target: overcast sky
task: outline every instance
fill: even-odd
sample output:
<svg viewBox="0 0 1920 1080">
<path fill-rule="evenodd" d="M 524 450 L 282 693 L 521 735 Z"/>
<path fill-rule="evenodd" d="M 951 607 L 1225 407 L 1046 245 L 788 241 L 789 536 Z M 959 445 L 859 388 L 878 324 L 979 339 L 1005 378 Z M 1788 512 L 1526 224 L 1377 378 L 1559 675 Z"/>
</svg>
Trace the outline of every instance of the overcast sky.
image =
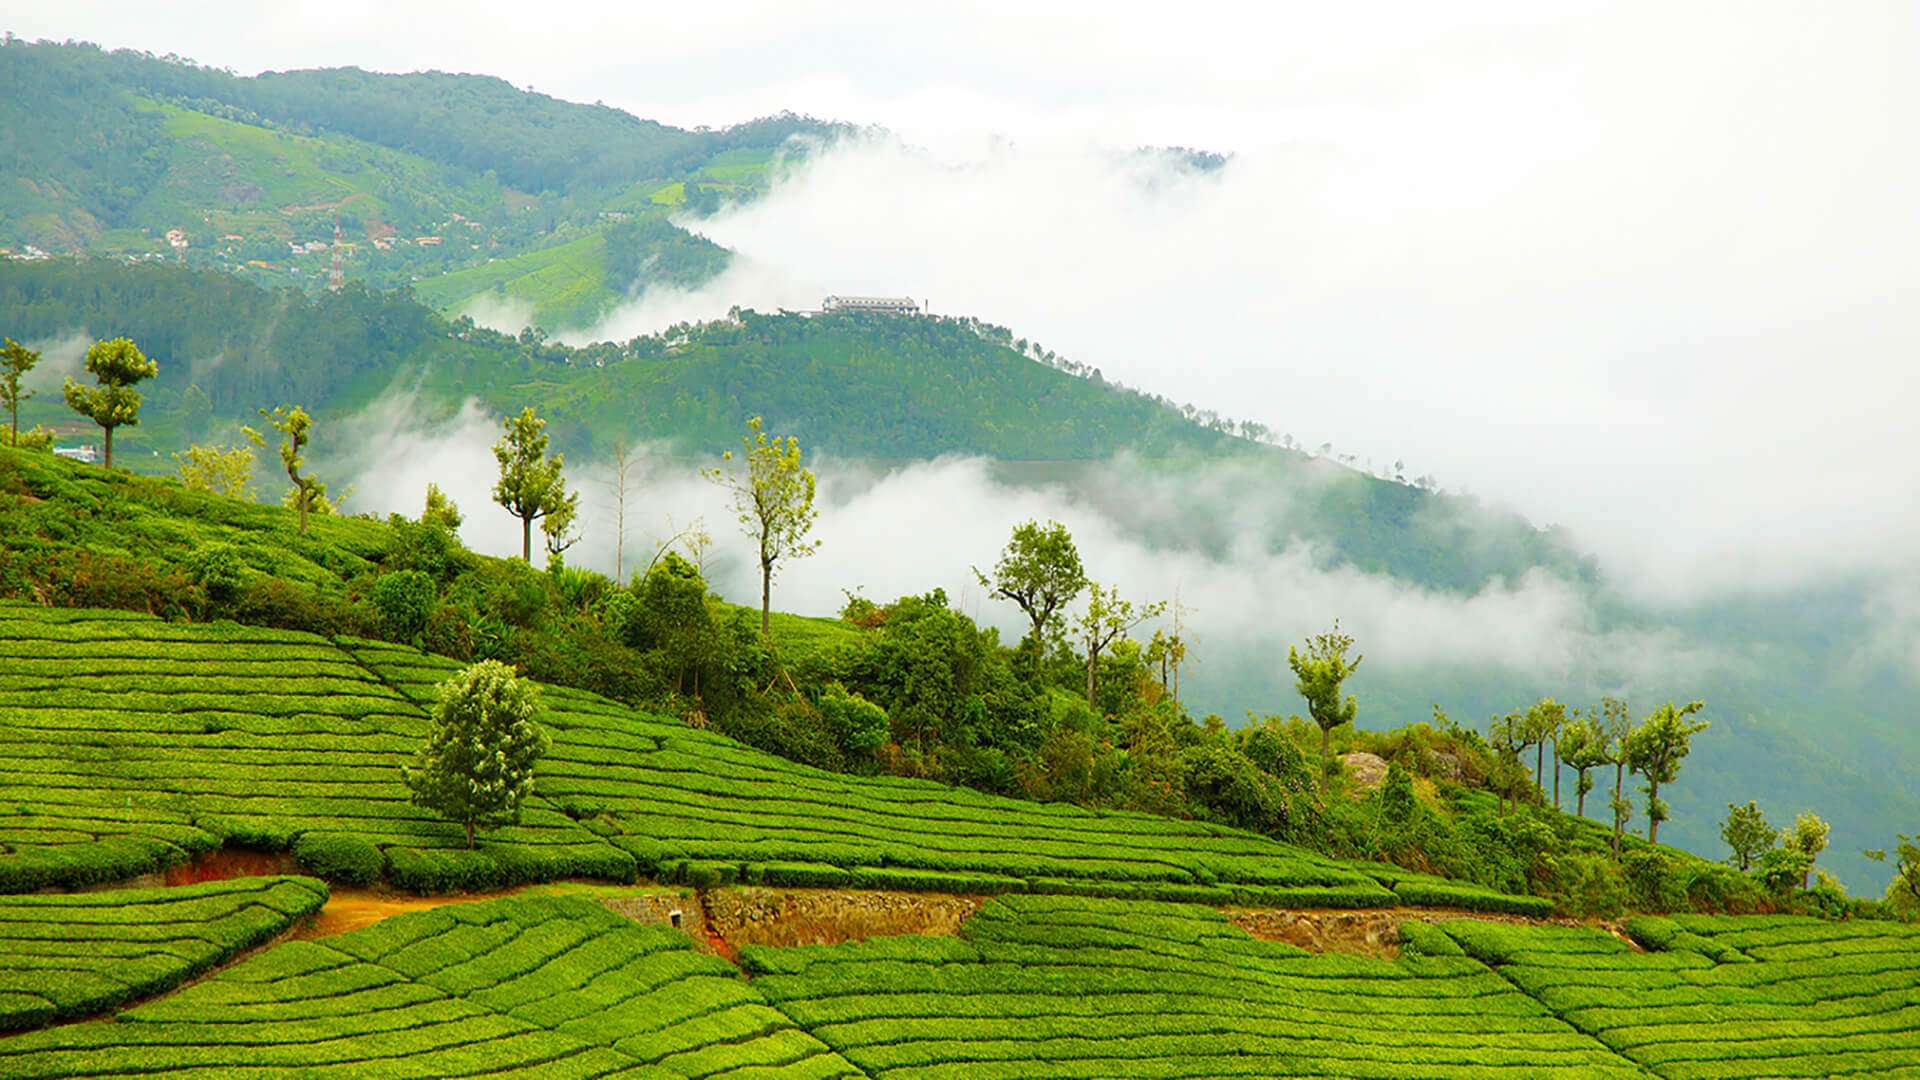
<svg viewBox="0 0 1920 1080">
<path fill-rule="evenodd" d="M 604 102 L 674 124 L 723 124 L 786 108 L 897 132 L 819 159 L 760 203 L 697 227 L 746 255 L 739 272 L 674 310 L 809 298 L 821 291 L 907 292 L 1000 323 L 1125 381 L 1417 472 L 1509 502 L 1538 520 L 1570 524 L 1630 588 L 1657 598 L 1871 573 L 1895 621 L 1920 621 L 1920 382 L 1912 371 L 1920 352 L 1920 6 L 1908 3 L 1046 5 L 935 14 L 919 5 L 811 4 L 109 4 L 0 2 L 13 32 L 178 53 L 239 71 L 329 65 L 486 72 L 569 99 Z M 1188 145 L 1236 155 L 1220 175 L 1186 179 L 1117 162 L 1111 151 L 1146 144 Z M 653 296 L 624 328 L 644 326 L 671 298 Z"/>
</svg>

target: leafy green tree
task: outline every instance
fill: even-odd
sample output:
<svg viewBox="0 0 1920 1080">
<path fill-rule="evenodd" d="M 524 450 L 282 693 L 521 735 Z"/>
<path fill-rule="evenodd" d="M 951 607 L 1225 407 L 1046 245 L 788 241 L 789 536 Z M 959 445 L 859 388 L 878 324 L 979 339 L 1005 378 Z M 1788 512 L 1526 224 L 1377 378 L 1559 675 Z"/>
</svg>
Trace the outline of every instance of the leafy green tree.
<svg viewBox="0 0 1920 1080">
<path fill-rule="evenodd" d="M 1812 867 L 1819 854 L 1827 847 L 1830 833 L 1830 825 L 1811 811 L 1802 811 L 1796 818 L 1792 828 L 1782 831 L 1780 837 L 1782 845 L 1804 854 L 1807 858 L 1808 868 L 1802 876 L 1802 888 L 1807 887 L 1807 880 L 1810 876 Z"/>
<path fill-rule="evenodd" d="M 1493 719 L 1489 728 L 1488 743 L 1493 752 L 1493 760 L 1485 783 L 1500 798 L 1500 814 L 1505 815 L 1509 801 L 1516 803 L 1529 778 L 1520 756 L 1526 745 L 1524 738 L 1524 716 L 1519 713 L 1511 713 Z"/>
<path fill-rule="evenodd" d="M 418 751 L 411 766 L 402 766 L 404 780 L 412 793 L 412 802 L 465 825 L 468 848 L 473 846 L 475 826 L 518 822 L 523 801 L 532 793 L 534 765 L 549 746 L 549 738 L 533 718 L 539 702 L 534 687 L 520 680 L 506 664 L 488 659 L 460 671 L 441 685 L 431 714 L 426 744 Z"/>
<path fill-rule="evenodd" d="M 677 552 L 667 551 L 637 583 L 641 615 L 628 634 L 629 642 L 660 650 L 672 671 L 674 693 L 690 693 L 697 698 L 701 695 L 700 673 L 719 649 L 719 633 L 707 604 L 707 585 L 696 567 Z"/>
<path fill-rule="evenodd" d="M 65 381 L 64 396 L 69 406 L 102 427 L 104 434 L 105 468 L 112 469 L 113 433 L 118 426 L 136 426 L 143 396 L 132 386 L 158 374 L 158 364 L 148 359 L 130 339 L 117 338 L 93 343 L 87 351 L 85 365 L 98 384 L 90 387 L 77 383 L 70 377 Z"/>
<path fill-rule="evenodd" d="M 1365 657 L 1357 655 L 1347 659 L 1355 639 L 1341 632 L 1337 619 L 1330 631 L 1309 638 L 1305 653 L 1290 645 L 1288 662 L 1296 677 L 1296 690 L 1307 702 L 1310 715 L 1321 732 L 1320 767 L 1324 776 L 1330 767 L 1329 750 L 1331 731 L 1354 720 L 1357 713 L 1357 702 L 1350 696 L 1342 697 L 1343 684 L 1358 668 Z"/>
<path fill-rule="evenodd" d="M 1624 790 L 1624 776 L 1630 760 L 1629 740 L 1633 729 L 1629 707 L 1624 700 L 1606 696 L 1592 717 L 1603 737 L 1607 763 L 1615 766 L 1615 781 L 1609 804 L 1613 823 L 1612 852 L 1616 861 L 1620 860 L 1622 839 L 1626 823 L 1632 815 L 1632 805 Z"/>
<path fill-rule="evenodd" d="M 1576 716 L 1561 732 L 1558 747 L 1558 755 L 1565 764 L 1576 771 L 1576 816 L 1584 816 L 1584 799 L 1594 786 L 1589 771 L 1609 762 L 1608 737 L 1597 720 L 1589 716 Z"/>
<path fill-rule="evenodd" d="M 777 565 L 783 560 L 807 557 L 818 550 L 818 541 L 807 540 L 816 516 L 815 500 L 816 480 L 814 473 L 802 465 L 801 447 L 796 437 L 769 437 L 762 429 L 764 420 L 756 415 L 747 422 L 747 432 L 742 438 L 745 475 L 720 466 L 703 471 L 706 478 L 731 492 L 733 505 L 746 535 L 755 542 L 762 581 L 762 635 L 770 631 L 770 587 Z M 735 454 L 730 450 L 723 455 L 723 462 L 731 462 Z"/>
<path fill-rule="evenodd" d="M 284 437 L 278 452 L 292 486 L 284 501 L 298 512 L 298 530 L 303 535 L 308 531 L 309 514 L 328 514 L 333 512 L 333 504 L 328 500 L 326 483 L 302 472 L 305 466 L 304 452 L 310 441 L 313 421 L 300 406 L 280 406 L 270 412 L 264 409 L 259 410 L 263 418 Z"/>
<path fill-rule="evenodd" d="M 1710 727 L 1708 721 L 1687 719 L 1705 707 L 1701 700 L 1676 708 L 1671 702 L 1660 706 L 1637 727 L 1627 741 L 1629 766 L 1647 780 L 1649 831 L 1649 843 L 1657 843 L 1657 826 L 1668 817 L 1668 807 L 1659 796 L 1660 784 L 1674 782 L 1684 759 L 1690 751 L 1690 737 Z"/>
<path fill-rule="evenodd" d="M 382 626 L 389 638 L 408 643 L 416 643 L 425 630 L 437 599 L 437 589 L 434 579 L 426 573 L 418 570 L 398 570 L 379 576 L 371 590 L 370 599 L 380 614 Z"/>
<path fill-rule="evenodd" d="M 1920 833 L 1913 836 L 1899 834 L 1895 855 L 1895 873 L 1886 890 L 1885 899 L 1895 910 L 1910 915 L 1920 915 Z M 1883 863 L 1887 861 L 1887 853 L 1883 850 L 1870 850 L 1864 853 L 1870 858 Z"/>
<path fill-rule="evenodd" d="M 494 500 L 523 523 L 523 561 L 531 562 L 532 523 L 557 512 L 570 516 L 577 499 L 567 493 L 563 476 L 564 454 L 548 455 L 549 437 L 545 432 L 546 421 L 538 417 L 532 407 L 525 407 L 521 413 L 505 420 L 503 438 L 492 447 L 501 473 L 493 491 Z"/>
<path fill-rule="evenodd" d="M 564 552 L 578 542 L 580 535 L 575 529 L 578 512 L 579 495 L 576 491 L 561 495 L 553 504 L 551 508 L 541 519 L 541 527 L 545 546 L 549 556 L 549 567 L 554 568 L 562 565 L 561 558 Z"/>
<path fill-rule="evenodd" d="M 1540 787 L 1543 801 L 1546 793 L 1544 782 L 1544 757 L 1547 744 L 1554 743 L 1556 751 L 1556 767 L 1554 795 L 1556 810 L 1559 805 L 1558 780 L 1558 741 L 1561 728 L 1567 723 L 1565 706 L 1550 698 L 1545 698 L 1527 708 L 1522 721 L 1525 742 L 1536 749 L 1535 784 Z"/>
<path fill-rule="evenodd" d="M 1052 519 L 1044 525 L 1032 520 L 1016 526 L 990 577 L 975 568 L 975 576 L 989 596 L 1014 602 L 1028 618 L 1032 627 L 1027 638 L 1038 652 L 1044 641 L 1047 628 L 1065 606 L 1073 601 L 1088 585 L 1078 550 L 1066 526 Z"/>
<path fill-rule="evenodd" d="M 9 445 L 19 445 L 18 408 L 20 402 L 33 396 L 33 391 L 21 388 L 22 378 L 37 365 L 42 355 L 38 351 L 30 350 L 10 338 L 3 338 L 0 347 L 0 401 L 6 404 L 10 413 L 10 434 Z"/>
<path fill-rule="evenodd" d="M 1087 609 L 1075 623 L 1076 634 L 1085 646 L 1086 697 L 1090 706 L 1096 703 L 1098 665 L 1101 654 L 1142 622 L 1158 617 L 1166 608 L 1165 602 L 1148 603 L 1136 608 L 1132 602 L 1121 597 L 1117 588 L 1107 588 L 1090 581 L 1087 586 L 1089 597 Z"/>
<path fill-rule="evenodd" d="M 1761 853 L 1757 866 L 1758 876 L 1767 889 L 1777 895 L 1785 895 L 1795 888 L 1804 886 L 1813 866 L 1813 859 L 1804 852 L 1790 846 L 1769 848 Z"/>
<path fill-rule="evenodd" d="M 420 520 L 422 524 L 437 525 L 451 532 L 457 532 L 464 520 L 463 515 L 456 504 L 437 484 L 429 482 L 426 492 L 424 509 Z"/>
<path fill-rule="evenodd" d="M 1775 845 L 1776 833 L 1754 801 L 1750 800 L 1744 807 L 1728 803 L 1728 817 L 1721 827 L 1721 835 L 1732 852 L 1730 862 L 1743 872 L 1747 872 L 1759 855 Z"/>
<path fill-rule="evenodd" d="M 254 428 L 242 426 L 241 430 L 247 442 L 223 446 L 193 444 L 185 451 L 174 454 L 182 484 L 189 489 L 203 491 L 248 501 L 253 499 L 252 483 L 256 458 L 255 449 L 264 446 L 264 439 Z"/>
</svg>

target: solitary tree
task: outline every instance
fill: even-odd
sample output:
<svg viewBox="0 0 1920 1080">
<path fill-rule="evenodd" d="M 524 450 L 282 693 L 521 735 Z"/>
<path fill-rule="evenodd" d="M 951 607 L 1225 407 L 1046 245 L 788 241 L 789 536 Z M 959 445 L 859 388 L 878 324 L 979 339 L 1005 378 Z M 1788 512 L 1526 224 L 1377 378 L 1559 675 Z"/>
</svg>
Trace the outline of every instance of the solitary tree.
<svg viewBox="0 0 1920 1080">
<path fill-rule="evenodd" d="M 579 534 L 574 527 L 577 519 L 578 505 L 578 492 L 562 494 L 541 519 L 541 528 L 550 563 L 557 566 L 559 557 L 579 540 Z"/>
<path fill-rule="evenodd" d="M 1329 745 L 1332 730 L 1353 720 L 1357 713 L 1357 702 L 1350 696 L 1342 698 L 1343 683 L 1357 670 L 1365 657 L 1357 655 L 1350 660 L 1347 655 L 1354 645 L 1353 637 L 1342 633 L 1337 619 L 1329 632 L 1310 637 L 1305 653 L 1290 645 L 1288 662 L 1296 677 L 1296 690 L 1306 700 L 1311 717 L 1322 732 L 1320 759 L 1323 779 L 1329 766 Z"/>
<path fill-rule="evenodd" d="M 1754 801 L 1750 800 L 1744 807 L 1728 803 L 1728 816 L 1721 828 L 1721 835 L 1733 854 L 1729 861 L 1743 873 L 1748 871 L 1761 853 L 1773 847 L 1776 841 L 1776 833 Z"/>
<path fill-rule="evenodd" d="M 546 421 L 538 417 L 530 406 L 505 421 L 503 437 L 492 447 L 501 473 L 493 491 L 494 500 L 523 522 L 523 561 L 531 562 L 532 523 L 569 504 L 563 476 L 564 454 L 547 455 L 549 438 L 545 431 Z"/>
<path fill-rule="evenodd" d="M 311 438 L 312 420 L 302 407 L 282 406 L 270 411 L 261 408 L 260 413 L 272 427 L 284 436 L 278 452 L 293 487 L 288 491 L 285 502 L 298 511 L 298 528 L 301 535 L 307 532 L 310 513 L 327 514 L 333 509 L 326 496 L 327 484 L 301 471 L 305 468 L 304 452 Z"/>
<path fill-rule="evenodd" d="M 26 348 L 10 338 L 4 338 L 0 348 L 0 402 L 4 402 L 9 409 L 11 429 L 9 445 L 19 446 L 18 407 L 21 401 L 33 396 L 33 391 L 21 388 L 22 378 L 37 365 L 42 354 Z"/>
<path fill-rule="evenodd" d="M 534 688 L 518 679 L 510 668 L 496 660 L 486 660 L 460 671 L 442 684 L 432 711 L 426 744 L 418 751 L 411 767 L 402 766 L 403 778 L 412 793 L 412 801 L 465 826 L 468 848 L 473 846 L 475 826 L 518 822 L 522 804 L 533 789 L 533 767 L 550 742 L 533 717 L 538 702 Z"/>
<path fill-rule="evenodd" d="M 1659 785 L 1674 782 L 1684 759 L 1690 751 L 1690 738 L 1709 726 L 1708 721 L 1687 719 L 1705 707 L 1701 700 L 1676 708 L 1671 702 L 1660 706 L 1636 728 L 1628 740 L 1628 763 L 1633 770 L 1647 780 L 1649 830 L 1648 841 L 1656 844 L 1658 825 L 1668 817 L 1668 806 L 1659 796 Z"/>
<path fill-rule="evenodd" d="M 1781 844 L 1806 856 L 1807 867 L 1802 876 L 1802 888 L 1806 888 L 1811 875 L 1813 862 L 1828 844 L 1830 825 L 1811 811 L 1803 811 L 1797 816 L 1793 826 L 1781 833 Z"/>
<path fill-rule="evenodd" d="M 211 492 L 233 498 L 247 500 L 253 499 L 252 482 L 256 457 L 254 449 L 264 446 L 264 439 L 256 429 L 242 426 L 244 442 L 224 446 L 193 444 L 185 451 L 174 454 L 182 484 L 189 489 Z"/>
<path fill-rule="evenodd" d="M 1555 808 L 1559 808 L 1558 777 L 1558 740 L 1560 731 L 1566 721 L 1565 706 L 1550 698 L 1545 698 L 1529 707 L 1523 718 L 1525 740 L 1536 748 L 1535 783 L 1540 787 L 1543 801 L 1546 793 L 1544 781 L 1544 754 L 1549 742 L 1555 743 L 1556 769 L 1554 792 Z"/>
<path fill-rule="evenodd" d="M 1606 696 L 1592 717 L 1603 737 L 1606 754 L 1605 762 L 1615 766 L 1615 781 L 1610 802 L 1613 824 L 1612 851 L 1615 858 L 1619 859 L 1624 828 L 1632 813 L 1632 806 L 1624 791 L 1624 776 L 1630 760 L 1629 738 L 1633 729 L 1629 708 L 1626 701 Z"/>
<path fill-rule="evenodd" d="M 1032 627 L 1028 638 L 1038 652 L 1045 639 L 1046 629 L 1060 611 L 1084 590 L 1088 583 L 1076 545 L 1064 524 L 1051 520 L 1044 525 L 1032 520 L 1016 526 L 990 577 L 975 568 L 976 578 L 992 597 L 1014 602 L 1027 616 Z"/>
<path fill-rule="evenodd" d="M 1561 732 L 1558 744 L 1558 757 L 1568 766 L 1576 769 L 1576 816 L 1584 816 L 1584 799 L 1594 786 L 1589 771 L 1610 761 L 1608 737 L 1597 721 L 1590 716 L 1577 716 Z"/>
<path fill-rule="evenodd" d="M 1089 705 L 1094 703 L 1097 690 L 1096 680 L 1098 659 L 1104 650 L 1141 623 L 1164 613 L 1166 602 L 1148 603 L 1136 609 L 1132 602 L 1121 598 L 1117 588 L 1107 588 L 1093 582 L 1088 582 L 1089 599 L 1087 608 L 1075 625 L 1078 633 L 1086 648 L 1086 694 Z"/>
<path fill-rule="evenodd" d="M 77 383 L 70 377 L 65 381 L 64 396 L 69 406 L 102 427 L 104 434 L 105 467 L 112 468 L 113 432 L 116 427 L 137 425 L 142 396 L 133 385 L 157 375 L 158 365 L 144 355 L 130 339 L 118 338 L 96 342 L 88 349 L 85 362 L 86 370 L 93 375 L 98 385 L 88 386 Z"/>
<path fill-rule="evenodd" d="M 807 539 L 817 513 L 814 503 L 817 482 L 814 473 L 802 465 L 801 447 L 796 437 L 769 437 L 763 430 L 762 417 L 751 417 L 742 441 L 745 475 L 722 466 L 704 470 L 708 479 L 731 492 L 733 506 L 746 535 L 757 544 L 757 559 L 762 579 L 762 634 L 770 632 L 770 585 L 777 566 L 782 560 L 806 557 L 818 550 L 818 541 Z M 735 454 L 728 450 L 722 461 L 731 462 Z"/>
<path fill-rule="evenodd" d="M 1525 784 L 1528 776 L 1519 756 L 1524 747 L 1521 714 L 1510 713 L 1493 719 L 1489 727 L 1488 742 L 1495 756 L 1486 782 L 1500 798 L 1500 814 L 1505 815 L 1509 800 L 1517 801 L 1517 794 Z M 1436 704 L 1436 716 L 1440 712 Z"/>
<path fill-rule="evenodd" d="M 618 581 L 624 580 L 624 546 L 627 535 L 627 508 L 633 473 L 638 463 L 628 442 L 624 438 L 615 445 L 613 452 L 613 470 L 607 485 L 613 498 L 616 564 L 614 579 Z"/>
<path fill-rule="evenodd" d="M 421 520 L 423 524 L 436 525 L 450 532 L 457 532 L 464 520 L 463 515 L 456 504 L 437 484 L 430 482 L 427 486 L 424 506 Z"/>
</svg>

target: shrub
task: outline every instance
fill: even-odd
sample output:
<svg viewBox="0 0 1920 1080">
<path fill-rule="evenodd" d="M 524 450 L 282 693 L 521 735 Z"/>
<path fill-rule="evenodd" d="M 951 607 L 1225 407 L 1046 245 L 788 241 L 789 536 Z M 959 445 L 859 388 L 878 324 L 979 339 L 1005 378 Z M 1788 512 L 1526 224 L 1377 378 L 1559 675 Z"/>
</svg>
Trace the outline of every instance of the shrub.
<svg viewBox="0 0 1920 1080">
<path fill-rule="evenodd" d="M 382 575 L 376 582 L 371 592 L 371 599 L 379 614 L 383 630 L 390 639 L 411 643 L 416 642 L 425 631 L 437 596 L 437 588 L 432 577 L 419 570 L 399 570 Z"/>
<path fill-rule="evenodd" d="M 828 684 L 821 694 L 817 706 L 823 721 L 848 758 L 852 760 L 869 760 L 888 737 L 888 718 L 885 710 L 846 688 L 836 681 Z"/>
<path fill-rule="evenodd" d="M 386 858 L 375 844 L 361 836 L 341 833 L 310 833 L 300 836 L 292 851 L 301 864 L 319 876 L 339 883 L 357 885 L 369 884 L 381 878 L 386 866 Z"/>
<path fill-rule="evenodd" d="M 187 570 L 192 579 L 202 590 L 209 600 L 221 604 L 228 603 L 239 594 L 246 567 L 233 545 L 223 542 L 213 542 L 199 546 L 186 560 Z"/>
</svg>

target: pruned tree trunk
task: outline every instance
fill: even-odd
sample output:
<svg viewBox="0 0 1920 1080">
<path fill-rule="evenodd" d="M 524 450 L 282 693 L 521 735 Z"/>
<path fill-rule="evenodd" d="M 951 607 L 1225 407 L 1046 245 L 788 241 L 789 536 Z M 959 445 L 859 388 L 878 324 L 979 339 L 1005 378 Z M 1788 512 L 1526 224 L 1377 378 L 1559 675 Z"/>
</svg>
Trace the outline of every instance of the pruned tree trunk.
<svg viewBox="0 0 1920 1080">
<path fill-rule="evenodd" d="M 1649 777 L 1648 804 L 1649 831 L 1648 838 L 1650 844 L 1657 842 L 1657 831 L 1660 821 L 1655 812 L 1658 802 L 1658 782 Z"/>
<path fill-rule="evenodd" d="M 1536 746 L 1536 786 L 1541 789 L 1542 796 L 1545 792 L 1544 783 L 1544 751 L 1546 743 L 1544 737 Z"/>
<path fill-rule="evenodd" d="M 523 561 L 530 564 L 531 546 L 531 516 L 522 517 L 523 525 Z"/>
<path fill-rule="evenodd" d="M 1577 800 L 1576 816 L 1584 817 L 1584 799 L 1587 792 L 1586 771 L 1580 769 L 1576 786 Z"/>
<path fill-rule="evenodd" d="M 770 636 L 770 586 L 772 562 L 763 556 L 761 563 L 762 575 L 762 636 Z"/>
<path fill-rule="evenodd" d="M 1320 756 L 1321 785 L 1324 789 L 1329 770 L 1330 735 L 1331 728 L 1323 726 Z"/>
<path fill-rule="evenodd" d="M 465 824 L 466 836 L 466 845 L 468 849 L 474 848 L 474 833 L 475 827 L 473 818 L 470 815 L 466 820 Z"/>
<path fill-rule="evenodd" d="M 107 470 L 112 470 L 113 446 L 113 427 L 107 426 L 103 428 L 104 434 L 104 465 Z M 17 442 L 17 428 L 16 430 L 16 444 Z"/>
<path fill-rule="evenodd" d="M 1561 764 L 1556 739 L 1555 744 L 1555 773 L 1554 796 L 1554 805 L 1557 812 L 1561 809 L 1560 782 Z"/>
<path fill-rule="evenodd" d="M 1617 862 L 1620 855 L 1622 833 L 1622 819 L 1617 805 L 1622 801 L 1624 764 L 1616 761 L 1616 780 L 1613 797 L 1614 807 L 1614 823 L 1612 847 L 1614 856 Z"/>
</svg>

